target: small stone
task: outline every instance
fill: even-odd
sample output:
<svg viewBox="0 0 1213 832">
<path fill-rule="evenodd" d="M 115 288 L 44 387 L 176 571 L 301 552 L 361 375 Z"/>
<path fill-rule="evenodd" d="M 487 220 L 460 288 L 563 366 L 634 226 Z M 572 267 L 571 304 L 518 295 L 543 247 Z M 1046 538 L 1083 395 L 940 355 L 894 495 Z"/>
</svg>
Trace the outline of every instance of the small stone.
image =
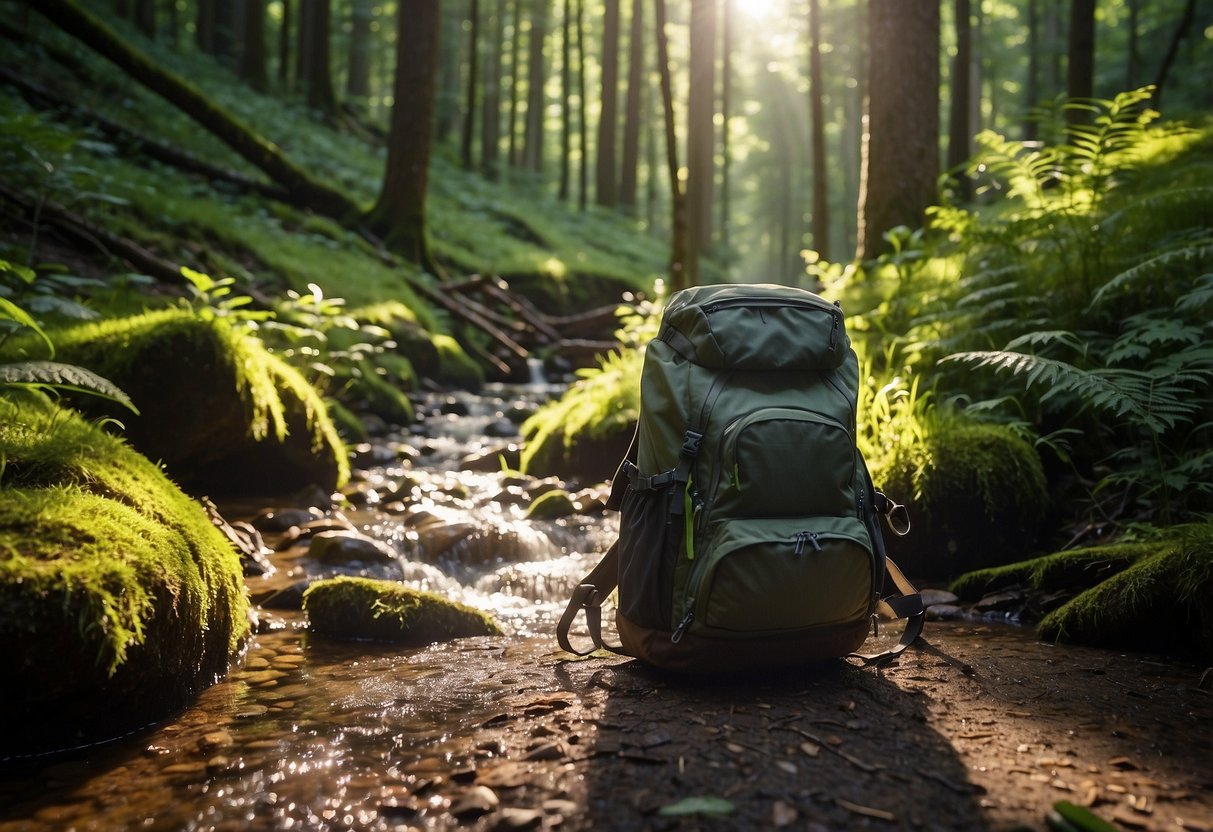
<svg viewBox="0 0 1213 832">
<path fill-rule="evenodd" d="M 491 828 L 495 830 L 523 830 L 537 828 L 542 823 L 543 815 L 540 811 L 508 807 L 501 810 L 498 818 Z"/>
<path fill-rule="evenodd" d="M 343 530 L 331 530 L 317 533 L 313 538 L 308 552 L 311 556 L 322 563 L 329 564 L 340 564 L 352 562 L 389 563 L 396 561 L 396 552 L 386 544 L 357 533 Z"/>
<path fill-rule="evenodd" d="M 472 787 L 457 798 L 450 808 L 450 814 L 458 818 L 476 818 L 492 812 L 498 808 L 500 801 L 496 793 L 487 787 L 480 785 Z"/>
<path fill-rule="evenodd" d="M 234 742 L 230 733 L 223 730 L 206 733 L 200 740 L 198 744 L 200 749 L 207 751 L 214 750 L 231 746 Z"/>
</svg>

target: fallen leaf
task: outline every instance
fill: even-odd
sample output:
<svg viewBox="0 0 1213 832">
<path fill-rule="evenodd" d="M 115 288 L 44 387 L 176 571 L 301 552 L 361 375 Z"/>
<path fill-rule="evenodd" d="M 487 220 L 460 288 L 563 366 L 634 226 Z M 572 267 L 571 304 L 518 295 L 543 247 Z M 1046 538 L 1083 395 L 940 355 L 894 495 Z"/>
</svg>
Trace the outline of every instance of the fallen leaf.
<svg viewBox="0 0 1213 832">
<path fill-rule="evenodd" d="M 821 748 L 820 746 L 814 743 L 808 741 L 801 743 L 800 748 L 801 752 L 810 757 L 816 757 L 820 754 Z"/>
<path fill-rule="evenodd" d="M 733 813 L 735 806 L 729 801 L 719 797 L 708 796 L 704 797 L 689 797 L 672 804 L 661 807 L 657 813 L 661 816 L 674 817 L 695 815 L 712 816 L 723 816 Z"/>
<path fill-rule="evenodd" d="M 799 819 L 799 814 L 796 808 L 782 801 L 775 801 L 772 807 L 772 823 L 774 827 L 781 828 L 789 826 L 795 823 Z"/>
<path fill-rule="evenodd" d="M 780 769 L 792 775 L 796 775 L 798 773 L 798 769 L 795 764 L 787 761 L 777 761 L 776 764 Z"/>
</svg>

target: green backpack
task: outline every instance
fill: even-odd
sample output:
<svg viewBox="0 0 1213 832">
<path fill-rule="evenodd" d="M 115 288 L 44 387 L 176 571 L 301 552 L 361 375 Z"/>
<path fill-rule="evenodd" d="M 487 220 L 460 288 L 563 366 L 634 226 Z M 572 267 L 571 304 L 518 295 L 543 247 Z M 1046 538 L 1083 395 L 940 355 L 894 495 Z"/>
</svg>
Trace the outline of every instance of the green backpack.
<svg viewBox="0 0 1213 832">
<path fill-rule="evenodd" d="M 577 654 L 567 638 L 574 619 L 584 609 L 593 643 L 670 669 L 717 671 L 784 666 L 856 654 L 880 614 L 909 620 L 898 646 L 864 660 L 884 659 L 902 651 L 922 632 L 923 608 L 920 595 L 886 556 L 878 515 L 908 531 L 906 512 L 874 488 L 855 440 L 858 368 L 839 307 L 806 290 L 772 284 L 699 286 L 673 294 L 665 308 L 657 337 L 647 345 L 641 380 L 641 409 L 635 439 L 614 480 L 610 505 L 620 511 L 619 539 L 575 592 L 556 630 L 561 647 Z M 600 605 L 618 585 L 616 620 L 621 647 L 606 646 L 600 632 Z"/>
</svg>

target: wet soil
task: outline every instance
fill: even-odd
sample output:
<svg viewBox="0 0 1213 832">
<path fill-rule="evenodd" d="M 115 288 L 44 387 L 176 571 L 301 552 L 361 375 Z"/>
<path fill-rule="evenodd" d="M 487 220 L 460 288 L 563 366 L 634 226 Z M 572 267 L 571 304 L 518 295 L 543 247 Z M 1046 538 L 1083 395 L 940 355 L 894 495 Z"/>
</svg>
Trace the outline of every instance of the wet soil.
<svg viewBox="0 0 1213 832">
<path fill-rule="evenodd" d="M 245 664 L 173 722 L 80 757 L 22 762 L 0 779 L 0 831 L 60 829 L 763 829 L 1043 829 L 1052 804 L 1069 800 L 1126 829 L 1213 829 L 1213 695 L 1201 688 L 1199 666 L 1099 650 L 1039 645 L 1027 632 L 1006 625 L 928 623 L 928 640 L 883 669 L 859 668 L 840 661 L 783 675 L 706 679 L 668 676 L 614 655 L 573 661 L 544 637 L 473 639 L 406 653 L 384 645 L 339 645 L 314 639 L 285 620 L 284 628 L 260 635 Z"/>
</svg>

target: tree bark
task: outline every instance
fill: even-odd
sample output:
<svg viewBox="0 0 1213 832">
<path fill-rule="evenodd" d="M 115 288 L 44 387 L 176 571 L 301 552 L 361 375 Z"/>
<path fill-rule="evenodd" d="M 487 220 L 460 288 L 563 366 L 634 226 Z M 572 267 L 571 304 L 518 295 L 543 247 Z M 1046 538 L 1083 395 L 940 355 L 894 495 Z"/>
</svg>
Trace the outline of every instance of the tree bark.
<svg viewBox="0 0 1213 832">
<path fill-rule="evenodd" d="M 282 16 L 279 33 L 278 44 L 278 84 L 280 92 L 289 92 L 291 79 L 290 68 L 291 53 L 290 48 L 294 0 L 281 0 L 282 6 Z"/>
<path fill-rule="evenodd" d="M 439 0 L 415 0 L 398 10 L 397 62 L 386 171 L 378 201 L 367 217 L 368 227 L 382 238 L 389 248 L 434 274 L 441 274 L 430 253 L 426 238 L 425 209 L 431 140 L 434 117 L 441 23 Z"/>
<path fill-rule="evenodd" d="M 585 212 L 588 206 L 588 177 L 589 165 L 585 59 L 586 53 L 584 35 L 584 0 L 576 0 L 577 5 L 576 16 L 576 37 L 578 62 L 578 132 L 580 153 L 579 166 L 579 188 L 578 205 L 580 211 Z"/>
<path fill-rule="evenodd" d="M 687 183 L 686 194 L 689 232 L 692 252 L 688 261 L 690 285 L 698 283 L 698 263 L 700 254 L 710 250 L 713 237 L 713 197 L 715 172 L 714 153 L 715 68 L 716 50 L 716 15 L 715 0 L 692 0 L 690 31 L 690 83 L 688 103 L 687 146 Z"/>
<path fill-rule="evenodd" d="M 331 25 L 331 0 L 303 0 L 305 8 L 309 8 L 311 19 L 309 27 L 310 41 L 310 58 L 307 79 L 307 106 L 327 117 L 334 117 L 337 111 L 336 98 L 332 81 L 330 37 Z"/>
<path fill-rule="evenodd" d="M 671 195 L 671 255 L 669 267 L 669 293 L 673 293 L 690 286 L 687 265 L 691 255 L 685 193 L 680 184 L 672 84 L 666 29 L 666 13 L 664 0 L 655 0 L 655 36 L 657 41 L 658 65 L 665 121 L 667 164 Z"/>
<path fill-rule="evenodd" d="M 461 160 L 465 170 L 472 170 L 474 165 L 473 158 L 473 139 L 475 132 L 476 95 L 479 67 L 480 16 L 478 0 L 469 0 L 469 8 L 470 28 L 468 42 L 468 69 L 466 85 L 464 116 L 461 145 Z"/>
<path fill-rule="evenodd" d="M 217 58 L 226 63 L 231 60 L 234 52 L 235 18 L 235 0 L 213 0 L 214 15 L 213 46 L 212 54 Z"/>
<path fill-rule="evenodd" d="M 267 68 L 267 58 L 265 38 L 265 0 L 243 0 L 244 25 L 240 56 L 237 68 L 238 77 L 259 92 L 265 92 L 269 86 Z"/>
<path fill-rule="evenodd" d="M 524 167 L 537 173 L 542 172 L 544 136 L 544 120 L 546 69 L 545 53 L 550 0 L 535 0 L 535 5 L 530 38 L 527 81 L 527 105 L 523 146 Z"/>
<path fill-rule="evenodd" d="M 629 40 L 628 83 L 626 96 L 624 130 L 618 203 L 634 215 L 637 203 L 637 190 L 642 109 L 644 86 L 644 0 L 633 0 Z"/>
<path fill-rule="evenodd" d="M 354 99 L 366 99 L 370 93 L 372 27 L 374 22 L 374 8 L 371 0 L 353 0 L 351 10 L 348 61 L 348 70 L 346 84 L 347 96 Z"/>
<path fill-rule="evenodd" d="M 199 50 L 205 54 L 214 54 L 215 10 L 215 5 L 218 0 L 197 0 L 195 23 L 195 44 Z"/>
<path fill-rule="evenodd" d="M 1128 16 L 1126 24 L 1127 36 L 1125 77 L 1123 85 L 1126 90 L 1136 88 L 1140 64 L 1139 39 L 1139 0 L 1127 0 Z"/>
<path fill-rule="evenodd" d="M 136 25 L 141 32 L 149 38 L 154 38 L 156 34 L 156 5 L 155 0 L 137 0 L 134 10 L 134 16 Z"/>
<path fill-rule="evenodd" d="M 571 0 L 564 0 L 562 18 L 561 61 L 561 144 L 559 174 L 558 197 L 562 202 L 568 200 L 570 193 L 572 126 L 571 128 L 572 82 L 570 62 L 572 50 L 571 45 L 572 25 Z"/>
<path fill-rule="evenodd" d="M 513 32 L 511 40 L 511 59 L 510 66 L 511 76 L 509 96 L 508 132 L 507 156 L 510 166 L 516 167 L 521 164 L 517 140 L 517 121 L 520 92 L 521 25 L 522 0 L 514 0 L 512 6 L 513 10 L 512 23 Z"/>
<path fill-rule="evenodd" d="M 1195 14 L 1195 0 L 1187 0 L 1180 20 L 1161 63 L 1155 80 L 1154 107 L 1161 111 L 1162 93 L 1168 78 L 1173 63 L 1181 44 L 1191 27 Z"/>
<path fill-rule="evenodd" d="M 1093 98 L 1095 31 L 1095 10 L 1096 0 L 1071 0 L 1071 7 L 1068 43 L 1067 96 L 1072 102 Z M 1067 123 L 1073 124 L 1088 121 L 1088 114 L 1085 110 L 1070 108 L 1066 111 Z"/>
<path fill-rule="evenodd" d="M 939 165 L 939 60 L 940 16 L 938 2 L 906 3 L 901 0 L 870 0 L 869 25 L 868 99 L 863 141 L 856 257 L 862 261 L 877 256 L 884 248 L 883 234 L 898 226 L 920 227 L 927 207 L 934 202 Z"/>
<path fill-rule="evenodd" d="M 1040 40 L 1039 0 L 1028 0 L 1027 19 L 1027 39 L 1028 61 L 1025 84 L 1023 135 L 1025 141 L 1034 141 L 1037 136 L 1037 119 L 1033 111 L 1039 105 Z"/>
<path fill-rule="evenodd" d="M 819 0 L 810 0 L 810 99 L 812 170 L 812 223 L 813 245 L 821 260 L 829 260 L 829 221 L 824 112 L 823 102 L 824 94 L 824 82 L 821 59 L 821 25 Z"/>
<path fill-rule="evenodd" d="M 63 30 L 97 52 L 123 70 L 132 78 L 180 109 L 248 162 L 261 170 L 273 181 L 285 189 L 301 206 L 338 219 L 348 219 L 358 213 L 357 205 L 345 194 L 315 181 L 289 161 L 277 146 L 260 136 L 183 79 L 165 70 L 125 43 L 110 29 L 71 0 L 40 0 L 35 8 Z"/>
<path fill-rule="evenodd" d="M 967 202 L 971 193 L 970 182 L 964 168 L 970 156 L 970 72 L 972 56 L 972 29 L 970 0 L 954 0 L 954 9 L 957 44 L 957 50 L 952 63 L 949 116 L 949 134 L 946 167 L 955 184 L 958 201 Z"/>
<path fill-rule="evenodd" d="M 489 44 L 489 54 L 486 61 L 482 102 L 483 112 L 481 120 L 481 168 L 486 178 L 493 180 L 497 177 L 499 161 L 501 86 L 502 76 L 502 54 L 504 42 L 504 17 L 505 9 L 504 0 L 495 0 L 495 12 L 492 17 L 494 28 Z"/>
<path fill-rule="evenodd" d="M 617 203 L 616 164 L 616 139 L 618 127 L 617 104 L 620 1 L 616 0 L 605 0 L 604 11 L 602 49 L 600 109 L 597 136 L 597 155 L 595 183 L 596 203 L 606 207 L 615 207 Z"/>
</svg>

